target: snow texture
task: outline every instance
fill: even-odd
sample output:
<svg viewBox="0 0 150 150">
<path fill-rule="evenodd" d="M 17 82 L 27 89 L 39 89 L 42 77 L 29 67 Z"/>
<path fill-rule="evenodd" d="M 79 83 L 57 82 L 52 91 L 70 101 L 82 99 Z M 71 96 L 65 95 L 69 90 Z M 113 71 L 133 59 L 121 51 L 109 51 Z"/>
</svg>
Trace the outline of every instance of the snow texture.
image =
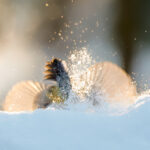
<svg viewBox="0 0 150 150">
<path fill-rule="evenodd" d="M 96 113 L 90 113 L 76 111 L 64 110 L 55 111 L 47 109 L 48 110 L 37 110 L 32 113 L 24 113 L 12 114 L 1 112 L 0 115 L 0 149 L 3 150 L 51 150 L 88 150 L 124 150 L 134 150 L 132 149 L 141 150 L 150 150 L 150 129 L 149 131 L 150 123 L 149 115 L 150 113 L 150 103 L 141 106 L 134 110 L 129 113 L 122 116 L 112 116 L 104 114 Z"/>
</svg>

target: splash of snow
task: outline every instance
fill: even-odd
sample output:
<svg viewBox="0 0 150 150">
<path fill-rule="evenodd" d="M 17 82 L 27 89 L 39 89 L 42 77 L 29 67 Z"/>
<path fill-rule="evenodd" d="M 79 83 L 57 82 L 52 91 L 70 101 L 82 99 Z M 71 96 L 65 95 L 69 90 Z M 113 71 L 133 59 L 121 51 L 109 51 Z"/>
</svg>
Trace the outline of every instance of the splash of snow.
<svg viewBox="0 0 150 150">
<path fill-rule="evenodd" d="M 92 112 L 105 112 L 112 115 L 122 115 L 127 113 L 135 109 L 136 109 L 150 100 L 150 90 L 144 92 L 137 96 L 135 102 L 131 103 L 128 107 L 124 107 L 117 104 L 111 104 L 105 101 L 105 96 L 99 93 L 99 95 L 95 90 L 91 89 L 93 83 L 92 82 L 87 84 L 85 84 L 84 79 L 82 82 L 80 79 L 81 74 L 83 74 L 87 69 L 88 68 L 96 62 L 92 57 L 90 53 L 88 52 L 87 48 L 84 47 L 79 50 L 74 50 L 76 51 L 71 52 L 68 58 L 68 62 L 67 62 L 69 70 L 69 74 L 72 80 L 71 81 L 72 85 L 72 89 L 69 100 L 69 105 L 70 109 L 75 109 L 87 111 Z M 98 101 L 101 103 L 97 104 L 96 102 Z M 86 94 L 86 98 L 85 96 Z M 95 100 L 95 104 L 94 103 Z"/>
</svg>

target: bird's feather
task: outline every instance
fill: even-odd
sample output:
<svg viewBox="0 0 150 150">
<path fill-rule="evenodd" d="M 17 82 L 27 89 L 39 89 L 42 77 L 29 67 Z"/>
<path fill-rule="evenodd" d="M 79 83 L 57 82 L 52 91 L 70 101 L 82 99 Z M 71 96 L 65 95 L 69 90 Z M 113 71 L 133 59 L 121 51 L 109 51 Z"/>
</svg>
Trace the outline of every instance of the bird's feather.
<svg viewBox="0 0 150 150">
<path fill-rule="evenodd" d="M 79 81 L 77 81 L 77 83 L 82 82 L 82 86 L 80 87 L 79 91 L 84 91 L 81 93 L 86 93 L 87 87 L 89 87 L 88 90 L 90 89 L 91 90 L 87 92 L 93 92 L 98 93 L 104 97 L 106 101 L 112 104 L 115 103 L 120 104 L 127 107 L 131 104 L 135 102 L 135 99 L 137 95 L 136 88 L 136 87 L 133 82 L 129 75 L 121 68 L 118 66 L 110 62 L 105 62 L 101 63 L 98 63 L 94 65 L 87 69 L 87 71 L 80 76 Z"/>
<path fill-rule="evenodd" d="M 25 81 L 18 83 L 12 87 L 12 88 L 9 92 L 5 99 L 3 106 L 3 110 L 6 111 L 10 112 L 27 111 L 32 111 L 38 108 L 43 108 L 50 104 L 50 100 L 46 97 L 46 94 L 47 90 L 50 85 L 48 86 L 44 84 L 38 82 L 30 81 Z"/>
<path fill-rule="evenodd" d="M 50 61 L 46 63 L 45 68 L 45 73 L 44 71 L 45 76 L 44 79 L 48 80 L 52 80 L 56 81 L 60 89 L 62 94 L 65 99 L 68 98 L 69 94 L 69 93 L 71 89 L 70 77 L 69 76 L 66 68 L 67 68 L 64 61 L 63 61 L 59 59 L 55 58 Z"/>
</svg>

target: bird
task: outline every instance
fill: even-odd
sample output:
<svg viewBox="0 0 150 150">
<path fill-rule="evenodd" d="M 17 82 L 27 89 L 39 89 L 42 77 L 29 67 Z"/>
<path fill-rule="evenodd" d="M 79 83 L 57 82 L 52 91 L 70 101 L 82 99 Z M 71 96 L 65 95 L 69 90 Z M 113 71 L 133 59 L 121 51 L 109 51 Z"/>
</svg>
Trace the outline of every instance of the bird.
<svg viewBox="0 0 150 150">
<path fill-rule="evenodd" d="M 44 80 L 49 82 L 45 83 L 40 83 L 36 81 L 23 81 L 14 85 L 7 95 L 4 101 L 3 106 L 3 110 L 9 112 L 32 111 L 39 109 L 44 109 L 54 104 L 59 105 L 63 104 L 67 101 L 71 90 L 79 96 L 78 102 L 81 102 L 84 98 L 84 100 L 89 99 L 93 106 L 100 104 L 102 99 L 106 101 L 107 103 L 112 104 L 119 105 L 124 107 L 128 107 L 134 103 L 135 103 L 137 95 L 136 86 L 129 75 L 119 66 L 110 62 L 99 62 L 93 65 L 86 69 L 86 71 L 81 74 L 78 79 L 70 76 L 67 68 L 65 62 L 58 58 L 54 58 L 50 61 L 46 62 L 44 75 Z M 74 90 L 74 87 L 78 87 L 78 90 Z M 94 98 L 98 95 L 101 95 L 97 98 Z"/>
</svg>

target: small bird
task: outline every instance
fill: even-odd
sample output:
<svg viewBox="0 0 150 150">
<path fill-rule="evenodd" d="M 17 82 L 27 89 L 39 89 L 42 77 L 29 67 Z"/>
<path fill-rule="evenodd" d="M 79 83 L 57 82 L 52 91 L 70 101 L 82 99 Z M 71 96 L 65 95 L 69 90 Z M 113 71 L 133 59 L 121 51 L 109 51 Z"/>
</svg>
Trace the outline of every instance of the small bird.
<svg viewBox="0 0 150 150">
<path fill-rule="evenodd" d="M 135 103 L 137 95 L 136 88 L 132 80 L 128 74 L 124 70 L 118 66 L 110 62 L 101 62 L 93 65 L 77 78 L 70 77 L 66 68 L 62 60 L 55 58 L 45 64 L 45 75 L 44 79 L 48 82 L 46 84 L 33 81 L 24 81 L 15 85 L 10 91 L 6 97 L 3 106 L 4 111 L 12 112 L 27 111 L 32 111 L 39 108 L 46 108 L 53 103 L 58 104 L 62 104 L 68 99 L 70 91 L 77 87 L 78 90 L 73 91 L 80 97 L 82 102 L 82 98 L 86 99 L 90 97 L 90 101 L 92 102 L 92 105 L 98 105 L 101 103 L 101 99 L 105 100 L 107 103 L 112 104 L 120 105 L 124 107 L 128 107 L 134 103 Z M 96 99 L 97 92 L 101 96 Z M 80 98 L 79 101 L 80 103 Z"/>
</svg>

